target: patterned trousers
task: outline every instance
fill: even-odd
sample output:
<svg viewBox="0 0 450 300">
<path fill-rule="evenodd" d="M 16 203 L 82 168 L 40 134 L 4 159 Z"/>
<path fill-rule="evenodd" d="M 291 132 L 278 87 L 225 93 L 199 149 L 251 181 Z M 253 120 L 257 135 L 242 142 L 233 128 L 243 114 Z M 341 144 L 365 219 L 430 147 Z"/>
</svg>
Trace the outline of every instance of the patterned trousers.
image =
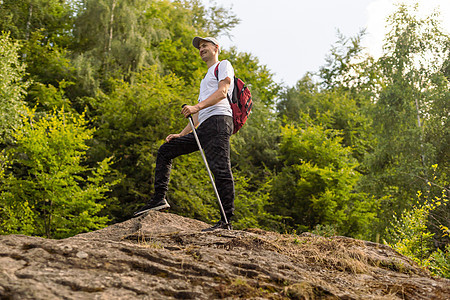
<svg viewBox="0 0 450 300">
<path fill-rule="evenodd" d="M 234 201 L 235 193 L 233 176 L 231 171 L 230 154 L 230 140 L 233 130 L 233 121 L 232 117 L 226 116 L 212 116 L 203 122 L 197 129 L 197 134 L 214 178 L 215 182 L 227 219 L 233 215 L 234 209 Z M 154 188 L 156 197 L 164 197 L 168 190 L 168 186 L 170 178 L 170 172 L 172 165 L 172 160 L 176 157 L 194 152 L 199 150 L 196 140 L 192 132 L 187 135 L 174 139 L 167 143 L 165 143 L 159 148 L 156 163 Z"/>
</svg>

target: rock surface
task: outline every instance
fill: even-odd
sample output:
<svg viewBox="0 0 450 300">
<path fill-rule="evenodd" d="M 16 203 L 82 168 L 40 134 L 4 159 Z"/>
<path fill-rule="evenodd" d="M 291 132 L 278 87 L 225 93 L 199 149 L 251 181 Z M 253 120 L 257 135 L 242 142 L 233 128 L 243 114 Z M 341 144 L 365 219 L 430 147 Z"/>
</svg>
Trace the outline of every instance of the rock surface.
<svg viewBox="0 0 450 300">
<path fill-rule="evenodd" d="M 146 215 L 96 231 L 61 240 L 53 240 L 18 235 L 0 236 L 0 299 L 225 299 L 450 299 L 450 280 L 432 277 L 410 260 L 384 245 L 342 237 L 326 238 L 309 234 L 299 235 L 283 235 L 257 229 L 205 232 L 199 231 L 209 225 L 202 222 L 167 213 L 151 212 Z"/>
</svg>

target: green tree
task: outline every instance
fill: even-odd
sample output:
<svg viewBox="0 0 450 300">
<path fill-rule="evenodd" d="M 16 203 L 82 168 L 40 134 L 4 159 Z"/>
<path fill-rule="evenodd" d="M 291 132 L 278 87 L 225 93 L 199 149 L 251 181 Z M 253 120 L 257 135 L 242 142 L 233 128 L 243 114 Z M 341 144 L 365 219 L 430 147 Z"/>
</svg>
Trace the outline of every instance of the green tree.
<svg viewBox="0 0 450 300">
<path fill-rule="evenodd" d="M 432 165 L 443 162 L 439 169 L 441 178 L 449 178 L 448 162 L 442 161 L 448 154 L 448 144 L 445 136 L 448 132 L 448 80 L 443 72 L 445 63 L 449 56 L 449 36 L 440 29 L 436 14 L 426 18 L 416 17 L 417 5 L 411 8 L 401 4 L 388 21 L 389 32 L 384 47 L 384 55 L 376 62 L 379 73 L 378 88 L 373 87 L 373 100 L 375 104 L 372 111 L 374 121 L 373 126 L 377 143 L 372 154 L 366 158 L 365 164 L 368 172 L 361 185 L 364 190 L 379 197 L 392 196 L 384 201 L 380 211 L 381 227 L 385 227 L 390 222 L 382 216 L 390 216 L 395 212 L 399 213 L 411 206 L 411 201 L 418 189 L 424 192 L 432 191 L 429 184 L 432 180 Z M 441 183 L 434 183 L 443 186 L 448 186 L 448 179 L 443 179 Z"/>
<path fill-rule="evenodd" d="M 302 128 L 297 128 L 293 126 L 285 126 L 282 130 L 282 138 L 280 146 L 280 157 L 283 167 L 274 180 L 272 193 L 273 209 L 278 215 L 287 216 L 291 219 L 287 223 L 288 227 L 301 231 L 312 229 L 318 225 L 332 225 L 336 227 L 339 233 L 350 235 L 367 234 L 371 220 L 374 216 L 373 211 L 375 207 L 361 194 L 355 192 L 355 187 L 360 175 L 356 170 L 357 162 L 351 155 L 351 148 L 342 146 L 342 138 L 338 131 L 324 128 L 309 121 L 309 125 Z M 354 217 L 358 214 L 358 218 Z"/>
<path fill-rule="evenodd" d="M 49 238 L 64 238 L 78 233 L 101 228 L 105 226 L 109 218 L 98 215 L 104 206 L 105 194 L 109 191 L 111 183 L 105 183 L 103 178 L 109 173 L 109 159 L 105 159 L 96 166 L 91 168 L 82 164 L 86 157 L 87 146 L 86 141 L 92 138 L 93 130 L 86 128 L 86 121 L 83 116 L 68 114 L 61 110 L 49 115 L 38 117 L 34 110 L 27 110 L 21 126 L 14 133 L 15 146 L 3 153 L 2 184 L 0 198 L 0 211 L 1 219 L 0 230 L 2 234 L 19 233 L 42 236 Z"/>
<path fill-rule="evenodd" d="M 312 79 L 310 74 L 306 74 L 302 79 L 298 80 L 295 86 L 284 89 L 281 93 L 279 101 L 277 103 L 278 118 L 282 120 L 284 124 L 289 123 L 295 123 L 301 121 L 301 115 L 305 113 L 310 113 L 315 114 L 317 109 L 310 106 L 314 105 L 315 98 L 319 92 L 319 87 Z"/>
<path fill-rule="evenodd" d="M 102 95 L 91 100 L 97 113 L 95 124 L 98 128 L 95 137 L 95 143 L 91 151 L 94 161 L 101 160 L 106 157 L 115 157 L 114 169 L 127 176 L 121 184 L 116 187 L 113 194 L 120 200 L 119 207 L 115 206 L 108 208 L 112 215 L 117 216 L 122 220 L 131 215 L 132 211 L 151 197 L 152 193 L 154 170 L 157 150 L 166 136 L 172 132 L 179 132 L 187 124 L 180 112 L 182 103 L 194 103 L 196 96 L 196 91 L 184 85 L 183 81 L 173 75 L 160 76 L 155 66 L 136 74 L 135 80 L 131 83 L 120 80 L 113 81 L 111 93 Z"/>
<path fill-rule="evenodd" d="M 3 33 L 0 37 L 0 98 L 1 102 L 0 111 L 0 143 L 3 143 L 9 139 L 14 128 L 20 124 L 20 113 L 23 112 L 24 99 L 29 82 L 23 80 L 25 73 L 25 65 L 19 61 L 18 54 L 20 47 L 19 43 L 17 41 L 13 41 L 9 36 L 9 34 Z"/>
<path fill-rule="evenodd" d="M 174 2 L 181 4 L 190 11 L 192 15 L 191 20 L 195 28 L 209 36 L 216 36 L 225 35 L 230 36 L 230 32 L 239 22 L 239 20 L 228 7 L 219 6 L 215 3 L 207 7 L 203 5 L 201 0 L 178 0 Z"/>
<path fill-rule="evenodd" d="M 355 37 L 347 38 L 341 32 L 337 32 L 338 39 L 335 45 L 334 44 L 326 58 L 326 64 L 320 68 L 318 74 L 322 80 L 321 84 L 326 89 L 347 88 L 347 89 L 358 83 L 358 78 L 359 72 L 358 67 L 360 64 L 359 60 L 363 57 L 363 48 L 361 45 L 361 41 L 365 34 L 365 30 L 361 30 Z"/>
<path fill-rule="evenodd" d="M 253 106 L 252 112 L 243 128 L 231 138 L 231 157 L 233 166 L 242 173 L 247 179 L 251 179 L 247 188 L 255 192 L 266 186 L 272 177 L 273 172 L 277 163 L 278 144 L 280 139 L 280 123 L 273 108 L 281 88 L 279 84 L 275 83 L 273 75 L 266 66 L 260 64 L 259 60 L 249 53 L 238 53 L 234 47 L 227 51 L 223 51 L 221 55 L 223 59 L 228 59 L 233 65 L 235 71 L 235 75 L 243 80 L 252 92 Z"/>
<path fill-rule="evenodd" d="M 158 37 L 155 28 L 146 22 L 145 12 L 149 5 L 149 1 L 83 0 L 78 7 L 74 24 L 74 42 L 71 47 L 73 51 L 76 80 L 80 88 L 89 96 L 94 96 L 100 88 L 106 89 L 110 77 L 130 79 L 131 73 L 137 71 L 142 67 L 147 67 L 155 63 L 152 45 Z"/>
<path fill-rule="evenodd" d="M 267 209 L 272 205 L 271 193 L 273 177 L 266 177 L 265 182 L 255 176 L 251 176 L 251 177 L 239 170 L 234 170 L 235 186 L 236 191 L 235 206 L 236 207 L 235 216 L 233 219 L 233 225 L 235 229 L 256 228 L 262 228 L 268 230 L 281 230 L 280 221 L 284 220 L 283 217 L 272 213 Z M 256 185 L 254 182 L 255 178 L 260 180 Z"/>
<path fill-rule="evenodd" d="M 26 0 L 22 1 L 4 0 L 1 5 L 0 14 L 0 31 L 10 32 L 11 37 L 16 40 L 21 41 L 22 46 L 20 50 L 21 60 L 27 64 L 27 72 L 35 82 L 39 81 L 45 84 L 51 84 L 55 86 L 64 79 L 68 80 L 72 77 L 68 54 L 66 50 L 72 40 L 73 10 L 69 1 L 51 0 Z"/>
<path fill-rule="evenodd" d="M 444 192 L 442 196 L 430 199 L 418 192 L 418 202 L 409 210 L 405 210 L 400 217 L 395 217 L 390 226 L 386 229 L 387 233 L 387 243 L 402 254 L 409 257 L 422 266 L 427 268 L 435 275 L 450 278 L 450 252 L 449 254 L 450 247 L 447 243 L 443 250 L 433 247 L 433 236 L 435 235 L 429 228 L 430 222 L 434 212 L 440 208 L 448 205 L 448 199 Z M 448 227 L 441 225 L 440 228 L 447 236 L 449 233 Z"/>
<path fill-rule="evenodd" d="M 245 53 L 237 52 L 237 49 L 233 47 L 231 49 L 222 51 L 219 58 L 229 60 L 232 64 L 235 71 L 235 75 L 243 80 L 252 92 L 252 99 L 253 97 L 256 105 L 262 105 L 271 107 L 276 103 L 281 86 L 274 81 L 273 74 L 265 65 L 261 65 L 258 58 L 249 53 Z"/>
<path fill-rule="evenodd" d="M 71 21 L 73 10 L 71 4 L 72 1 L 50 0 L 24 0 L 20 1 L 10 0 L 2 0 L 0 7 L 0 30 L 5 31 L 9 31 L 14 39 L 23 40 L 29 40 L 33 32 L 42 31 L 44 37 L 42 41 L 49 42 L 47 41 L 67 46 L 68 38 L 68 34 L 71 29 Z"/>
<path fill-rule="evenodd" d="M 285 89 L 281 94 L 277 107 L 279 117 L 285 123 L 300 123 L 304 122 L 300 116 L 307 114 L 314 122 L 322 124 L 327 128 L 342 132 L 342 144 L 347 147 L 351 147 L 354 157 L 361 161 L 371 145 L 373 139 L 370 128 L 371 121 L 359 104 L 357 98 L 353 96 L 354 94 L 344 89 L 321 89 L 317 83 L 314 83 L 308 73 L 293 87 Z"/>
</svg>

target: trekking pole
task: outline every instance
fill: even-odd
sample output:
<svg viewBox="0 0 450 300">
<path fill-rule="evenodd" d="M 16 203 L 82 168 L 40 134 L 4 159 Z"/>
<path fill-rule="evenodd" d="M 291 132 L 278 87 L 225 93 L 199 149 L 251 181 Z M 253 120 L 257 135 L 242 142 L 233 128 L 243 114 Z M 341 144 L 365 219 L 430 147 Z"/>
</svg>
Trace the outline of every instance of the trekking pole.
<svg viewBox="0 0 450 300">
<path fill-rule="evenodd" d="M 226 223 L 228 229 L 230 230 L 230 226 L 223 208 L 216 186 L 211 172 L 205 155 L 201 146 L 199 139 L 197 135 L 192 116 L 190 114 L 188 117 L 191 128 L 196 141 L 200 152 L 204 162 L 209 176 L 215 193 L 217 198 L 220 210 L 223 217 Z M 186 106 L 186 104 L 183 104 L 182 107 Z"/>
</svg>

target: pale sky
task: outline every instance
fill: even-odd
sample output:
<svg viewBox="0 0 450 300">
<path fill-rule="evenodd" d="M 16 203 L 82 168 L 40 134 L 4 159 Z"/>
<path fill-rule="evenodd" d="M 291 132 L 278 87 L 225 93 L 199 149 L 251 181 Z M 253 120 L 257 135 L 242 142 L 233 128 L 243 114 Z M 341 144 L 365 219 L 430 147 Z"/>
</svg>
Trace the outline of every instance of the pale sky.
<svg viewBox="0 0 450 300">
<path fill-rule="evenodd" d="M 441 14 L 442 25 L 446 32 L 450 34 L 450 0 L 317 0 L 313 1 L 309 0 L 202 0 L 204 4 L 215 3 L 227 8 L 232 7 L 233 12 L 242 22 L 232 30 L 232 40 L 223 36 L 218 38 L 224 49 L 235 45 L 239 51 L 251 53 L 258 58 L 261 64 L 265 65 L 275 74 L 274 78 L 276 82 L 292 86 L 309 71 L 316 72 L 325 62 L 325 58 L 332 46 L 337 40 L 337 30 L 349 37 L 354 37 L 363 28 L 367 29 L 363 44 L 371 55 L 378 57 L 381 53 L 387 16 L 393 12 L 395 8 L 394 3 L 404 2 L 409 3 L 419 2 L 420 12 L 427 16 L 436 8 Z"/>
</svg>

